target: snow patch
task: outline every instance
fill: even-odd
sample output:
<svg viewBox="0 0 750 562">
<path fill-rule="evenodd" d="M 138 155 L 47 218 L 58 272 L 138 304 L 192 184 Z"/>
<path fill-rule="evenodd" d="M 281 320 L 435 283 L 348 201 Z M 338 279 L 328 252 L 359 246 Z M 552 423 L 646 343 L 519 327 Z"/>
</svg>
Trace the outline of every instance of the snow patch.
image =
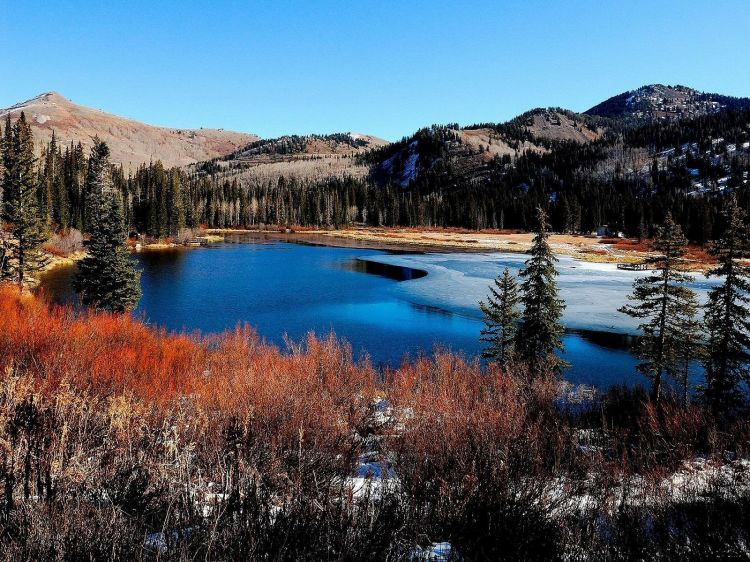
<svg viewBox="0 0 750 562">
<path fill-rule="evenodd" d="M 412 550 L 410 558 L 413 562 L 421 561 L 440 562 L 456 561 L 461 559 L 458 554 L 449 542 L 437 542 L 423 548 L 418 546 Z"/>
</svg>

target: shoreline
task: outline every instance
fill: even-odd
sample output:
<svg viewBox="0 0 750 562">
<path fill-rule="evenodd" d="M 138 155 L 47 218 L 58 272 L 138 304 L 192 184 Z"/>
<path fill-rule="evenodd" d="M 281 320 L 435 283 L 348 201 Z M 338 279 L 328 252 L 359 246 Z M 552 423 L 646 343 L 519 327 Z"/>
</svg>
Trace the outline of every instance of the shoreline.
<svg viewBox="0 0 750 562">
<path fill-rule="evenodd" d="M 51 272 L 59 268 L 73 265 L 87 256 L 87 252 L 84 250 L 74 252 L 67 256 L 60 256 L 47 252 L 50 260 L 44 268 L 40 271 L 38 276 L 25 283 L 25 289 L 32 292 L 36 290 L 42 282 L 43 278 Z"/>
<path fill-rule="evenodd" d="M 299 229 L 291 228 L 283 230 L 268 228 L 249 229 L 243 228 L 206 228 L 204 236 L 208 245 L 222 242 L 233 237 L 248 237 L 264 241 L 277 241 L 321 246 L 385 251 L 395 253 L 510 253 L 525 254 L 531 246 L 534 234 L 515 231 L 498 231 L 494 230 L 472 231 L 461 229 L 386 227 L 354 227 L 334 230 L 320 229 Z M 585 262 L 603 264 L 640 263 L 656 255 L 631 239 L 606 239 L 589 235 L 550 234 L 549 242 L 555 255 L 568 257 Z M 193 246 L 160 241 L 147 244 L 130 244 L 132 253 L 192 250 Z M 42 273 L 46 273 L 54 268 L 75 263 L 87 255 L 84 250 L 66 257 L 51 255 L 51 261 Z M 713 264 L 701 259 L 691 259 L 687 265 L 686 271 L 705 273 Z"/>
<path fill-rule="evenodd" d="M 208 233 L 225 236 L 255 236 L 270 240 L 287 241 L 329 246 L 380 250 L 411 253 L 490 253 L 499 252 L 524 254 L 531 246 L 533 233 L 490 231 L 469 231 L 457 229 L 368 228 L 349 228 L 334 230 L 292 230 L 287 232 L 265 229 L 207 229 Z M 597 263 L 638 263 L 652 256 L 651 252 L 627 249 L 603 242 L 603 239 L 590 236 L 551 234 L 549 244 L 556 255 L 567 256 L 583 261 Z M 704 269 L 708 264 L 699 263 L 695 269 Z M 631 243 L 623 238 L 622 244 Z"/>
</svg>

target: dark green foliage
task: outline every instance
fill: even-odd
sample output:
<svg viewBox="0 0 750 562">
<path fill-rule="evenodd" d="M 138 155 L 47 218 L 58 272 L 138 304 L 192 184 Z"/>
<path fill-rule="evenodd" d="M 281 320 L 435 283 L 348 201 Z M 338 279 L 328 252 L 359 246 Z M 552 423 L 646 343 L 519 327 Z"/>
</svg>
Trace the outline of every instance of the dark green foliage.
<svg viewBox="0 0 750 562">
<path fill-rule="evenodd" d="M 555 267 L 556 259 L 548 243 L 549 229 L 546 214 L 540 207 L 537 211 L 537 222 L 536 233 L 524 268 L 519 275 L 523 280 L 521 284 L 523 309 L 522 318 L 516 337 L 516 348 L 520 356 L 529 364 L 532 374 L 542 365 L 548 362 L 554 365 L 558 372 L 565 366 L 564 362 L 554 356 L 555 352 L 563 349 L 562 338 L 564 329 L 560 321 L 565 307 L 564 303 L 558 296 L 558 290 L 555 278 L 558 274 Z"/>
<path fill-rule="evenodd" d="M 748 231 L 745 221 L 745 213 L 739 208 L 735 197 L 731 196 L 727 201 L 725 230 L 721 238 L 711 245 L 710 251 L 719 263 L 709 274 L 723 278 L 722 284 L 710 290 L 705 312 L 705 320 L 708 337 L 707 355 L 704 364 L 707 382 L 705 393 L 716 415 L 726 413 L 739 402 L 740 381 L 750 382 L 750 374 L 747 353 L 750 343 L 750 267 L 738 260 L 745 257 L 748 250 Z"/>
<path fill-rule="evenodd" d="M 643 336 L 638 352 L 642 360 L 638 367 L 639 371 L 652 380 L 651 400 L 658 401 L 662 393 L 663 375 L 669 375 L 680 381 L 682 377 L 681 361 L 693 344 L 697 327 L 694 321 L 697 305 L 695 293 L 685 285 L 691 278 L 682 272 L 682 260 L 687 242 L 679 226 L 668 215 L 663 227 L 659 228 L 653 246 L 661 255 L 653 262 L 653 274 L 635 279 L 633 286 L 633 292 L 628 298 L 637 304 L 623 306 L 620 311 L 632 317 L 644 320 L 639 326 Z"/>
<path fill-rule="evenodd" d="M 135 268 L 126 245 L 126 234 L 122 210 L 121 196 L 113 187 L 109 157 L 109 150 L 106 144 L 96 139 L 91 152 L 86 180 L 86 190 L 88 201 L 87 221 L 90 226 L 91 240 L 88 246 L 88 256 L 80 262 L 75 283 L 76 291 L 81 293 L 83 302 L 98 309 L 113 312 L 122 312 L 132 310 L 136 305 L 141 295 L 140 284 L 140 273 Z"/>
<path fill-rule="evenodd" d="M 286 155 L 304 153 L 309 143 L 315 141 L 324 143 L 334 148 L 338 145 L 348 146 L 354 149 L 364 146 L 368 143 L 363 139 L 355 139 L 348 132 L 324 135 L 289 135 L 271 139 L 263 139 L 255 141 L 221 159 L 224 160 L 233 160 L 242 156 L 266 154 L 271 155 Z"/>
<path fill-rule="evenodd" d="M 3 217 L 11 226 L 11 240 L 4 242 L 4 265 L 1 271 L 4 277 L 13 281 L 22 287 L 29 277 L 44 268 L 48 261 L 40 245 L 46 240 L 48 233 L 44 218 L 39 210 L 37 189 L 38 179 L 36 175 L 33 139 L 31 129 L 26 120 L 23 112 L 12 126 L 9 117 L 6 121 L 5 134 L 3 138 L 3 181 L 2 185 L 4 210 Z"/>
<path fill-rule="evenodd" d="M 490 294 L 486 302 L 480 302 L 480 308 L 483 312 L 486 328 L 481 331 L 481 341 L 489 343 L 483 353 L 484 358 L 504 364 L 512 352 L 516 333 L 516 323 L 521 316 L 517 308 L 519 301 L 517 283 L 506 266 L 503 272 L 494 282 L 494 287 L 490 286 Z"/>
</svg>

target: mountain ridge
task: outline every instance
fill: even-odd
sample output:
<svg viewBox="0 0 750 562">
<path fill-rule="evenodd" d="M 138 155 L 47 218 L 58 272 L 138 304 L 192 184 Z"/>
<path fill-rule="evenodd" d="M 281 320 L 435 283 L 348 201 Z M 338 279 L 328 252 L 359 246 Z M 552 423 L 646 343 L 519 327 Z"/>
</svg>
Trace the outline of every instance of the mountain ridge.
<svg viewBox="0 0 750 562">
<path fill-rule="evenodd" d="M 157 126 L 74 103 L 55 91 L 50 91 L 0 110 L 0 120 L 9 115 L 15 120 L 24 112 L 33 132 L 39 149 L 48 143 L 54 131 L 57 142 L 63 144 L 80 142 L 85 146 L 91 146 L 94 137 L 98 136 L 110 146 L 113 162 L 121 164 L 127 172 L 131 172 L 139 166 L 159 159 L 167 166 L 182 166 L 225 155 L 260 138 L 252 134 L 212 128 L 184 129 Z"/>
<path fill-rule="evenodd" d="M 715 113 L 732 108 L 742 109 L 750 106 L 750 99 L 745 97 L 735 97 L 714 93 L 703 92 L 681 85 L 648 84 L 635 89 L 620 93 L 605 100 L 582 113 L 586 115 L 618 119 L 647 121 L 652 120 L 674 120 L 697 117 Z"/>
</svg>

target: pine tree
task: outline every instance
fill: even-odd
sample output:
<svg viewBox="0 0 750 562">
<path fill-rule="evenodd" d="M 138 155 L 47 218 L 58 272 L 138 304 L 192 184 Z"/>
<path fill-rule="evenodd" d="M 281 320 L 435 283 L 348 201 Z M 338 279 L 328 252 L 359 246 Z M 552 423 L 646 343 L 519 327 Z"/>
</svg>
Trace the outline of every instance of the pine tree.
<svg viewBox="0 0 750 562">
<path fill-rule="evenodd" d="M 555 278 L 558 274 L 555 267 L 556 259 L 548 243 L 549 227 L 546 214 L 543 209 L 537 208 L 537 229 L 529 253 L 531 257 L 526 261 L 524 269 L 520 272 L 523 310 L 520 325 L 516 335 L 516 349 L 534 373 L 545 362 L 551 363 L 558 372 L 567 364 L 555 356 L 555 351 L 563 349 L 562 339 L 564 328 L 560 322 L 565 305 L 558 297 L 558 290 Z"/>
<path fill-rule="evenodd" d="M 520 316 L 517 307 L 519 300 L 517 283 L 506 266 L 502 275 L 495 279 L 494 287 L 490 287 L 491 294 L 487 297 L 487 302 L 480 302 L 480 308 L 484 315 L 484 321 L 486 328 L 481 331 L 480 340 L 489 344 L 482 355 L 490 361 L 506 364 L 509 356 L 513 351 L 513 344 L 517 329 L 516 323 Z"/>
<path fill-rule="evenodd" d="M 0 186 L 0 220 L 5 221 L 9 221 L 9 209 L 7 202 L 12 184 L 13 180 L 13 176 L 9 172 L 14 165 L 15 159 L 15 155 L 13 137 L 13 129 L 10 114 L 6 114 L 6 118 L 4 131 L 0 148 L 2 152 L 2 183 Z"/>
<path fill-rule="evenodd" d="M 704 393 L 715 415 L 728 410 L 739 398 L 739 381 L 750 381 L 750 371 L 746 354 L 750 346 L 750 268 L 739 261 L 749 249 L 748 231 L 745 221 L 745 214 L 738 205 L 733 194 L 727 201 L 725 213 L 726 223 L 723 236 L 711 245 L 709 252 L 719 260 L 717 266 L 710 271 L 709 275 L 724 277 L 723 283 L 709 291 L 709 297 L 705 309 L 705 321 L 708 334 L 708 344 L 704 363 L 707 383 Z"/>
<path fill-rule="evenodd" d="M 3 179 L 0 182 L 0 281 L 6 279 L 9 264 L 10 254 L 10 247 L 8 237 L 1 226 L 5 216 L 4 207 L 5 175 L 3 171 L 5 168 L 4 163 L 5 149 L 4 151 L 5 142 L 5 138 L 2 133 L 2 127 L 0 127 L 0 179 Z M 6 121 L 6 133 L 10 128 L 10 118 L 8 114 Z"/>
<path fill-rule="evenodd" d="M 34 143 L 31 129 L 23 112 L 12 126 L 10 134 L 8 132 L 10 120 L 6 120 L 6 132 L 3 143 L 3 161 L 4 169 L 3 182 L 5 218 L 11 225 L 10 259 L 6 259 L 5 276 L 16 282 L 21 290 L 32 275 L 45 267 L 49 260 L 40 245 L 47 239 L 47 231 L 37 205 L 37 180 L 35 169 Z"/>
<path fill-rule="evenodd" d="M 695 292 L 684 285 L 692 278 L 681 272 L 681 264 L 687 243 L 682 231 L 669 214 L 663 226 L 658 229 L 653 246 L 661 255 L 655 259 L 652 274 L 635 280 L 633 286 L 633 293 L 627 297 L 638 304 L 622 306 L 619 311 L 632 317 L 646 320 L 638 326 L 644 334 L 637 352 L 642 360 L 638 367 L 639 372 L 652 379 L 651 400 L 657 403 L 661 396 L 664 375 L 668 375 L 681 380 L 681 361 L 688 347 L 686 342 L 692 338 L 695 327 L 693 323 L 697 306 Z"/>
<path fill-rule="evenodd" d="M 140 272 L 136 270 L 126 245 L 127 234 L 123 218 L 121 195 L 114 187 L 112 181 L 108 146 L 96 138 L 90 156 L 86 182 L 86 190 L 88 201 L 88 212 L 91 239 L 88 248 L 88 256 L 80 262 L 75 283 L 76 291 L 82 295 L 83 302 L 98 309 L 118 313 L 132 310 L 136 305 L 141 295 L 140 284 Z"/>
<path fill-rule="evenodd" d="M 171 170 L 169 174 L 169 199 L 168 203 L 169 211 L 169 234 L 173 236 L 178 235 L 185 226 L 185 214 L 183 196 L 182 192 L 180 175 L 178 170 Z"/>
</svg>

